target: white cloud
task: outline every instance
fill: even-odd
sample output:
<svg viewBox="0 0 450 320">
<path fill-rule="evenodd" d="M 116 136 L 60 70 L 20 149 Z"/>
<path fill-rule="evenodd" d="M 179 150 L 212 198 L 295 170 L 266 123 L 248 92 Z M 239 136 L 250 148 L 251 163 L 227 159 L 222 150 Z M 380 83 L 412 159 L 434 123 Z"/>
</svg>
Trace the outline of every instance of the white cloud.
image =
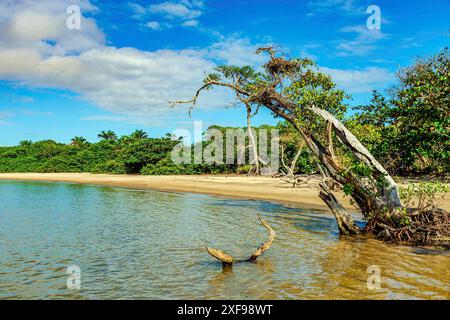
<svg viewBox="0 0 450 320">
<path fill-rule="evenodd" d="M 183 21 L 182 26 L 189 27 L 197 27 L 199 25 L 199 21 L 197 20 L 188 20 L 184 22 Z"/>
<path fill-rule="evenodd" d="M 219 60 L 222 63 L 242 66 L 245 65 L 249 65 L 253 66 L 257 65 L 261 65 L 267 58 L 262 55 L 256 55 L 255 52 L 262 45 L 253 44 L 247 39 L 243 39 L 239 38 L 231 37 L 214 44 L 209 48 L 209 56 Z"/>
<path fill-rule="evenodd" d="M 55 1 L 45 0 L 41 1 L 31 0 L 16 0 L 14 1 L 4 1 L 0 2 L 0 46 L 4 48 L 9 47 L 35 49 L 41 52 L 63 53 L 71 51 L 82 51 L 98 47 L 103 45 L 105 41 L 104 35 L 97 26 L 94 20 L 83 16 L 81 22 L 81 30 L 69 30 L 66 26 L 66 20 L 69 16 L 66 12 L 68 5 L 79 5 L 83 13 L 94 12 L 98 10 L 87 1 L 81 0 L 67 0 Z M 48 44 L 55 41 L 56 45 Z"/>
<path fill-rule="evenodd" d="M 137 3 L 129 2 L 128 5 L 129 7 L 134 13 L 133 17 L 136 18 L 138 18 L 142 16 L 147 14 L 147 9 L 143 6 Z"/>
<path fill-rule="evenodd" d="M 159 22 L 155 21 L 150 21 L 148 22 L 147 22 L 146 26 L 151 29 L 154 30 L 161 30 L 161 26 Z"/>
<path fill-rule="evenodd" d="M 197 18 L 202 15 L 203 12 L 200 10 L 198 10 L 198 6 L 191 3 L 187 1 L 183 1 L 178 3 L 174 2 L 163 2 L 158 4 L 150 5 L 149 10 L 151 13 L 160 14 L 169 19 L 179 19 L 188 20 Z"/>
<path fill-rule="evenodd" d="M 72 41 L 71 31 L 66 29 L 65 18 L 65 7 L 60 3 L 89 5 L 88 1 L 64 0 L 55 5 L 52 0 L 40 1 L 27 25 L 20 27 L 22 19 L 30 14 L 28 4 L 37 2 L 24 0 L 15 2 L 17 5 L 6 8 L 4 2 L 1 9 L 9 9 L 9 16 L 2 11 L 0 23 L 6 27 L 0 31 L 0 79 L 17 82 L 29 86 L 66 89 L 79 94 L 82 98 L 104 109 L 119 115 L 146 115 L 159 118 L 181 112 L 168 107 L 168 100 L 189 98 L 202 82 L 205 71 L 211 70 L 216 62 L 232 64 L 254 64 L 264 58 L 253 55 L 256 47 L 247 40 L 235 38 L 223 40 L 208 47 L 188 50 L 169 50 L 143 51 L 133 48 L 116 48 L 105 44 L 104 35 L 93 20 L 82 18 L 82 30 L 76 30 L 73 34 L 74 39 L 81 41 Z M 198 108 L 221 107 L 228 103 L 231 96 L 218 89 L 213 96 L 207 93 L 199 102 Z M 47 25 L 41 25 L 42 21 L 47 21 Z M 52 45 L 46 42 L 52 40 Z"/>
<path fill-rule="evenodd" d="M 348 26 L 344 27 L 339 30 L 340 32 L 345 33 L 355 34 L 355 36 L 352 40 L 344 39 L 338 41 L 336 47 L 338 56 L 349 56 L 353 55 L 358 56 L 364 56 L 368 54 L 377 49 L 377 43 L 381 40 L 386 39 L 390 36 L 377 29 L 372 30 L 368 29 L 365 25 L 357 25 L 355 26 Z"/>
<path fill-rule="evenodd" d="M 167 1 L 149 5 L 148 6 L 144 6 L 138 3 L 127 3 L 133 13 L 133 17 L 141 20 L 149 17 L 150 16 L 157 16 L 164 21 L 166 21 L 165 26 L 170 27 L 174 25 L 174 24 L 186 27 L 197 27 L 199 23 L 198 19 L 203 13 L 204 8 L 203 1 L 199 0 L 180 0 L 176 1 Z M 166 22 L 170 20 L 170 24 Z"/>
<path fill-rule="evenodd" d="M 384 68 L 376 67 L 368 67 L 360 70 L 348 69 L 336 69 L 324 67 L 320 67 L 320 71 L 324 73 L 329 74 L 339 87 L 349 93 L 361 93 L 370 92 L 375 89 L 380 89 L 386 87 L 386 85 L 393 82 L 395 77 L 394 73 Z"/>
<path fill-rule="evenodd" d="M 307 15 L 310 16 L 327 14 L 334 13 L 332 14 L 341 13 L 347 15 L 362 15 L 366 14 L 366 7 L 363 6 L 357 3 L 359 1 L 351 0 L 310 0 L 305 4 L 310 10 Z"/>
</svg>

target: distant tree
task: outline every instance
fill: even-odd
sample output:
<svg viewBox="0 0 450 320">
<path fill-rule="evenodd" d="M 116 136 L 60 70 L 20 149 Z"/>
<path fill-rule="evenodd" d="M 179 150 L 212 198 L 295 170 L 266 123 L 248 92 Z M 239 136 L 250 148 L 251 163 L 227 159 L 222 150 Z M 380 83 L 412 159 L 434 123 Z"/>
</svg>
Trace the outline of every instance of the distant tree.
<svg viewBox="0 0 450 320">
<path fill-rule="evenodd" d="M 115 141 L 117 140 L 117 135 L 111 130 L 106 130 L 108 131 L 103 130 L 97 135 L 98 137 L 99 138 L 104 140 Z"/>
<path fill-rule="evenodd" d="M 87 140 L 83 137 L 81 136 L 76 136 L 71 139 L 71 145 L 79 147 L 83 146 L 87 144 Z"/>
<path fill-rule="evenodd" d="M 22 147 L 27 147 L 31 146 L 33 142 L 30 140 L 23 140 L 19 142 L 19 145 Z"/>
<path fill-rule="evenodd" d="M 130 138 L 133 140 L 139 140 L 148 138 L 148 134 L 145 131 L 141 130 L 135 130 L 132 134 L 131 132 Z"/>
<path fill-rule="evenodd" d="M 155 164 L 161 160 L 169 156 L 175 145 L 180 142 L 167 138 L 142 138 L 133 140 L 121 147 L 120 154 L 125 167 L 126 173 L 133 174 L 137 174 L 141 172 L 142 168 L 148 164 Z"/>
</svg>

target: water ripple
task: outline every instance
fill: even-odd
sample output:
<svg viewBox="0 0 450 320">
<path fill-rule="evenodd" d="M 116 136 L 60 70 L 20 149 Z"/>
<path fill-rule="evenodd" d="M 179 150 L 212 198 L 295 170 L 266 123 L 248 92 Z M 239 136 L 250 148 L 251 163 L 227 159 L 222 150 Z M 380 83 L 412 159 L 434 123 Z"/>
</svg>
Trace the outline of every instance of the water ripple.
<svg viewBox="0 0 450 320">
<path fill-rule="evenodd" d="M 0 299 L 265 299 L 403 299 L 449 299 L 449 256 L 440 252 L 389 245 L 367 238 L 340 239 L 334 219 L 330 214 L 266 202 L 225 199 L 202 195 L 155 192 L 59 183 L 23 182 L 0 182 Z M 204 245 L 220 248 L 239 258 L 246 258 L 268 236 L 255 215 L 262 213 L 276 231 L 278 236 L 271 249 L 254 263 L 240 263 L 229 269 L 222 269 L 221 264 L 206 254 Z M 381 289 L 373 291 L 367 288 L 367 268 L 370 264 L 380 266 L 382 279 Z M 67 268 L 70 264 L 81 267 L 81 290 L 67 289 Z"/>
</svg>

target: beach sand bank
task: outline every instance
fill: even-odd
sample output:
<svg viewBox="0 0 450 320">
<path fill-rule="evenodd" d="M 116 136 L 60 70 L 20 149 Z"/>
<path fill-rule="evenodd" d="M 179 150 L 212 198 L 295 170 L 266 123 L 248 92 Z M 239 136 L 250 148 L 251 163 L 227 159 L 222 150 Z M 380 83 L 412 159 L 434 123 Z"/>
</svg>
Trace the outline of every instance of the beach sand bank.
<svg viewBox="0 0 450 320">
<path fill-rule="evenodd" d="M 260 177 L 213 175 L 206 175 L 156 176 L 122 175 L 79 173 L 0 173 L 0 180 L 49 181 L 120 187 L 138 189 L 148 189 L 172 192 L 187 192 L 248 199 L 263 200 L 292 204 L 306 208 L 329 211 L 327 207 L 319 197 L 319 179 L 314 178 L 295 188 L 278 178 L 266 177 Z M 341 191 L 334 192 L 337 197 L 347 209 L 356 211 L 348 199 Z M 441 203 L 442 208 L 450 211 L 450 198 L 448 195 Z"/>
</svg>

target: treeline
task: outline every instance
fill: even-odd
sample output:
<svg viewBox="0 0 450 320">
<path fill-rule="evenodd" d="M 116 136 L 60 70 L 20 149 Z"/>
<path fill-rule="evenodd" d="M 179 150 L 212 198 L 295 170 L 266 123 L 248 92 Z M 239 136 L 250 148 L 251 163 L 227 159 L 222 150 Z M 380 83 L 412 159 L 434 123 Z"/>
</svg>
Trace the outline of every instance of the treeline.
<svg viewBox="0 0 450 320">
<path fill-rule="evenodd" d="M 249 166 L 230 164 L 226 165 L 208 164 L 203 163 L 199 164 L 176 164 L 171 160 L 171 153 L 175 146 L 180 143 L 181 139 L 173 137 L 169 134 L 161 138 L 151 138 L 142 130 L 137 130 L 131 134 L 119 137 L 112 131 L 103 131 L 98 135 L 101 140 L 95 143 L 91 143 L 81 136 L 74 137 L 69 144 L 59 143 L 52 140 L 46 140 L 34 142 L 27 140 L 20 142 L 18 146 L 6 147 L 0 147 L 0 172 L 40 172 L 44 173 L 67 172 L 81 172 L 127 174 L 147 174 L 151 175 L 174 174 L 203 174 L 226 173 L 246 173 Z M 194 146 L 191 147 L 193 159 Z M 209 144 L 205 140 L 204 147 Z"/>
<path fill-rule="evenodd" d="M 448 50 L 444 49 L 436 56 L 416 61 L 413 66 L 398 71 L 398 83 L 385 94 L 374 92 L 372 102 L 367 105 L 357 107 L 355 115 L 344 117 L 349 107 L 342 103 L 343 93 L 327 102 L 328 110 L 341 119 L 345 124 L 391 174 L 396 175 L 434 174 L 439 175 L 448 173 L 450 168 L 450 62 Z M 0 172 L 80 172 L 130 174 L 196 174 L 219 173 L 250 173 L 253 165 L 223 164 L 175 164 L 171 158 L 171 151 L 181 140 L 169 135 L 161 138 L 150 138 L 143 130 L 137 130 L 131 134 L 118 137 L 113 131 L 103 131 L 98 135 L 101 140 L 92 144 L 82 137 L 74 137 L 69 144 L 59 143 L 51 140 L 37 141 L 21 141 L 18 146 L 8 147 L 0 147 Z M 287 167 L 293 167 L 295 173 L 310 173 L 316 171 L 317 167 L 297 131 L 284 121 L 278 123 L 276 127 L 266 125 L 254 129 L 257 133 L 260 129 L 279 129 L 281 152 L 280 170 L 286 172 Z M 325 124 L 310 122 L 303 126 L 322 126 Z M 225 132 L 226 127 L 214 126 L 212 128 Z M 248 160 L 249 148 L 244 152 Z M 235 145 L 235 156 L 240 152 Z M 205 140 L 204 147 L 209 144 Z"/>
</svg>

